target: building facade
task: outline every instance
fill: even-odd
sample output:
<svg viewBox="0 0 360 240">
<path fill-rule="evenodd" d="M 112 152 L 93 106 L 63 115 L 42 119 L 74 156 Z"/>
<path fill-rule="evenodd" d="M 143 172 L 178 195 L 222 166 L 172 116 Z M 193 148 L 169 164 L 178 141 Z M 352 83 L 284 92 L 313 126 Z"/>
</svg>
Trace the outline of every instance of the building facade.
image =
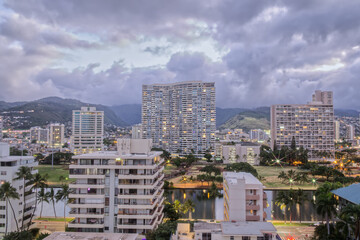
<svg viewBox="0 0 360 240">
<path fill-rule="evenodd" d="M 350 141 L 354 140 L 355 136 L 355 129 L 354 125 L 350 124 L 346 125 L 346 140 L 350 140 Z"/>
<path fill-rule="evenodd" d="M 335 134 L 335 140 L 336 142 L 340 140 L 340 121 L 335 121 L 335 130 L 334 128 Z"/>
<path fill-rule="evenodd" d="M 163 84 L 143 85 L 142 94 L 142 122 L 143 138 L 152 139 L 155 147 L 159 147 L 174 153 L 179 153 L 184 155 L 189 153 L 202 154 L 206 151 L 214 147 L 216 124 L 215 89 L 215 84 L 210 82 L 200 82 L 182 82 L 170 84 Z"/>
<path fill-rule="evenodd" d="M 65 141 L 64 133 L 65 129 L 65 128 L 64 124 L 54 123 L 50 124 L 49 125 L 49 143 L 50 147 L 57 148 L 61 148 L 63 145 Z"/>
<path fill-rule="evenodd" d="M 334 113 L 332 96 L 332 92 L 326 92 L 316 91 L 313 97 L 313 101 L 306 104 L 289 104 L 275 105 L 271 106 L 271 148 L 276 143 L 278 147 L 285 146 L 290 146 L 293 136 L 295 139 L 297 147 L 301 146 L 308 150 L 309 150 L 309 159 L 318 159 L 317 152 L 327 152 L 333 155 L 335 151 L 334 142 L 335 134 Z"/>
<path fill-rule="evenodd" d="M 104 147 L 103 143 L 104 129 L 104 111 L 97 111 L 95 107 L 82 107 L 81 110 L 73 110 L 72 117 L 72 128 L 71 145 L 71 149 L 75 155 L 89 153 L 97 151 L 102 151 Z"/>
<path fill-rule="evenodd" d="M 48 144 L 49 142 L 49 129 L 45 129 L 37 126 L 35 127 L 31 127 L 30 130 L 30 142 L 32 142 L 40 144 Z"/>
<path fill-rule="evenodd" d="M 269 135 L 267 134 L 265 130 L 259 129 L 251 129 L 250 132 L 250 138 L 252 141 L 261 142 L 265 142 L 269 139 Z"/>
<path fill-rule="evenodd" d="M 215 160 L 222 160 L 226 164 L 241 162 L 246 162 L 252 165 L 259 165 L 260 145 L 255 143 L 249 142 L 242 142 L 224 141 L 220 141 L 215 144 Z"/>
<path fill-rule="evenodd" d="M 18 180 L 13 179 L 17 177 L 16 173 L 21 166 L 26 166 L 30 168 L 32 175 L 38 171 L 33 168 L 38 165 L 33 156 L 9 156 L 9 145 L 5 143 L 0 143 L 0 184 L 3 184 L 5 182 L 9 182 L 11 186 L 15 188 L 19 194 L 19 199 L 12 199 L 10 200 L 15 213 L 15 218 L 10 207 L 8 203 L 8 209 L 6 212 L 6 202 L 4 199 L 0 199 L 0 238 L 5 234 L 6 228 L 6 216 L 7 214 L 8 221 L 7 232 L 17 231 L 15 220 L 17 222 L 20 228 L 22 223 L 23 212 L 24 210 L 24 226 L 27 226 L 30 222 L 30 217 L 33 212 L 35 205 L 36 198 L 35 193 L 31 189 L 33 185 L 29 185 L 25 181 L 25 187 L 22 179 Z"/>
<path fill-rule="evenodd" d="M 143 137 L 141 124 L 137 124 L 133 126 L 132 127 L 132 139 L 142 139 Z"/>
<path fill-rule="evenodd" d="M 156 228 L 158 224 L 162 222 L 163 214 L 163 177 L 164 161 L 160 156 L 162 152 L 155 152 L 151 151 L 152 141 L 145 139 L 118 139 L 118 147 L 117 151 L 103 151 L 74 156 L 73 159 L 76 162 L 70 166 L 70 178 L 76 179 L 76 182 L 69 185 L 73 192 L 69 197 L 75 199 L 69 206 L 71 208 L 70 217 L 75 217 L 75 220 L 69 224 L 69 227 L 79 232 L 103 232 L 126 233 L 135 233 L 144 234 L 148 231 Z"/>
</svg>

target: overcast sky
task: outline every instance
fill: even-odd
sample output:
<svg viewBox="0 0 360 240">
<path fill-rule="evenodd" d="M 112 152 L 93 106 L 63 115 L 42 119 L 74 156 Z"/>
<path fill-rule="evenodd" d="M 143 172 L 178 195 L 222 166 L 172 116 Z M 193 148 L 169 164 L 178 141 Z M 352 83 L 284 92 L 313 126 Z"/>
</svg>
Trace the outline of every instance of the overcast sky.
<svg viewBox="0 0 360 240">
<path fill-rule="evenodd" d="M 0 0 L 0 100 L 11 101 L 33 100 L 49 96 L 79 99 L 86 102 L 115 105 L 141 102 L 141 84 L 197 80 L 216 82 L 217 107 L 247 107 L 266 106 L 279 103 L 304 103 L 310 100 L 312 92 L 317 89 L 334 91 L 335 107 L 360 109 L 360 0 L 302 0 L 296 1 L 280 0 L 276 1 L 264 0 L 170 0 L 121 1 L 117 0 L 33 0 L 17 1 Z"/>
</svg>

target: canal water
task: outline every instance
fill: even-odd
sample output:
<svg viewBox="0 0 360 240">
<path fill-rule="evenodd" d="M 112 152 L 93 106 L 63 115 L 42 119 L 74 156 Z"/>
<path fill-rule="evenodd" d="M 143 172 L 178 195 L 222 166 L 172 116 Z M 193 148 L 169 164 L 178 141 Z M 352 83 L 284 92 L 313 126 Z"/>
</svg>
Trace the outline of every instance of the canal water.
<svg viewBox="0 0 360 240">
<path fill-rule="evenodd" d="M 168 201 L 172 203 L 176 200 L 178 200 L 183 203 L 186 199 L 190 199 L 194 202 L 195 206 L 195 212 L 192 213 L 192 218 L 197 219 L 210 219 L 223 220 L 223 197 L 218 197 L 214 199 L 208 198 L 207 195 L 206 190 L 200 189 L 173 189 L 171 190 L 167 190 L 167 197 Z M 275 200 L 277 195 L 279 191 L 275 190 L 271 191 L 264 191 L 267 195 L 267 201 L 268 205 L 265 209 L 267 216 L 267 220 L 284 220 L 286 213 L 286 219 L 289 220 L 291 211 L 293 221 L 299 221 L 301 216 L 301 221 L 320 221 L 321 217 L 316 214 L 315 208 L 311 200 L 313 199 L 314 191 L 304 191 L 308 200 L 304 202 L 301 206 L 297 205 L 292 207 L 290 210 L 284 209 L 280 209 L 280 207 L 275 204 Z M 187 215 L 183 217 L 188 217 L 188 213 Z"/>
</svg>

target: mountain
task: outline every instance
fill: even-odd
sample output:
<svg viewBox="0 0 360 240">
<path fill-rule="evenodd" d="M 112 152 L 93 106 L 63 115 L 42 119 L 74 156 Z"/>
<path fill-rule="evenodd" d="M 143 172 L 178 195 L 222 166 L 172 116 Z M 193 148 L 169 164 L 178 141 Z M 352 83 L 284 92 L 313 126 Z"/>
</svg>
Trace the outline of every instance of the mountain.
<svg viewBox="0 0 360 240">
<path fill-rule="evenodd" d="M 242 129 L 246 132 L 247 132 L 251 129 L 270 129 L 270 111 L 268 107 L 260 107 L 262 108 L 258 108 L 251 110 L 247 110 L 239 113 L 235 115 L 219 126 L 220 129 L 235 129 L 237 128 Z"/>
<path fill-rule="evenodd" d="M 25 104 L 27 102 L 12 102 L 12 103 L 10 102 L 0 101 L 0 111 L 2 111 L 12 107 L 14 107 Z"/>
<path fill-rule="evenodd" d="M 84 103 L 80 101 L 72 99 L 64 99 L 57 97 L 50 97 L 24 103 L 16 106 L 5 109 L 6 113 L 3 112 L 4 115 L 15 117 L 20 117 L 26 120 L 26 124 L 21 125 L 22 128 L 27 128 L 33 126 L 42 126 L 48 124 L 52 122 L 58 122 L 63 123 L 67 122 L 72 121 L 72 110 L 76 110 L 81 108 L 83 106 L 94 106 L 98 110 L 104 111 L 104 119 L 105 123 L 112 124 L 120 126 L 125 126 L 129 125 L 121 119 L 108 107 L 103 105 L 93 104 Z"/>
<path fill-rule="evenodd" d="M 231 118 L 239 113 L 243 112 L 248 110 L 249 109 L 239 108 L 221 108 L 217 107 L 216 110 L 216 126 L 218 127 L 225 123 L 227 121 Z"/>
<path fill-rule="evenodd" d="M 121 119 L 129 125 L 133 125 L 136 124 L 141 123 L 141 104 L 124 104 L 126 105 L 121 105 L 111 106 L 110 108 L 117 116 L 117 117 Z"/>
<path fill-rule="evenodd" d="M 359 111 L 355 110 L 347 109 L 334 109 L 334 112 L 335 116 L 344 117 L 359 117 Z"/>
</svg>

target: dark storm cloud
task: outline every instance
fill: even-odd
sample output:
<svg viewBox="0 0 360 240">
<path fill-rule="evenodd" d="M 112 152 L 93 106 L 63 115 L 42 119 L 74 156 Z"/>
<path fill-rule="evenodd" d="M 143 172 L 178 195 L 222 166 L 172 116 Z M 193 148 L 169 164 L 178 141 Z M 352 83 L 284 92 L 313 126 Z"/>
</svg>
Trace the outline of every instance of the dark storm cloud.
<svg viewBox="0 0 360 240">
<path fill-rule="evenodd" d="M 6 1 L 5 6 L 15 13 L 3 16 L 0 24 L 0 61 L 5 63 L 0 68 L 0 79 L 9 91 L 0 93 L 3 99 L 26 97 L 35 98 L 53 94 L 99 103 L 114 104 L 139 102 L 141 95 L 141 84 L 148 83 L 192 80 L 215 81 L 217 89 L 217 102 L 218 106 L 244 107 L 266 105 L 277 103 L 301 103 L 310 100 L 311 93 L 316 89 L 334 90 L 336 107 L 359 108 L 360 72 L 360 37 L 360 2 L 356 1 L 314 0 L 291 1 L 279 0 L 255 0 L 168 1 L 164 0 L 148 1 L 127 1 L 109 0 L 105 1 L 85 0 L 74 1 L 66 0 L 61 1 L 30 0 L 26 1 Z M 89 66 L 80 66 L 72 70 L 61 69 L 50 65 L 65 54 L 58 49 L 91 49 L 111 45 L 118 46 L 125 41 L 140 43 L 161 38 L 170 43 L 190 45 L 195 41 L 213 39 L 219 49 L 227 49 L 227 54 L 217 61 L 211 60 L 205 52 L 188 52 L 182 49 L 172 55 L 166 65 L 149 68 L 125 68 L 126 59 L 115 63 L 107 69 L 99 71 L 99 64 L 92 64 L 97 59 L 89 59 Z M 156 56 L 167 55 L 171 52 L 171 46 L 159 45 L 141 49 Z M 97 43 L 86 41 L 77 37 L 79 33 L 96 37 Z M 26 92 L 21 90 L 24 83 L 31 91 Z M 44 87 L 48 91 L 40 91 Z"/>
</svg>

